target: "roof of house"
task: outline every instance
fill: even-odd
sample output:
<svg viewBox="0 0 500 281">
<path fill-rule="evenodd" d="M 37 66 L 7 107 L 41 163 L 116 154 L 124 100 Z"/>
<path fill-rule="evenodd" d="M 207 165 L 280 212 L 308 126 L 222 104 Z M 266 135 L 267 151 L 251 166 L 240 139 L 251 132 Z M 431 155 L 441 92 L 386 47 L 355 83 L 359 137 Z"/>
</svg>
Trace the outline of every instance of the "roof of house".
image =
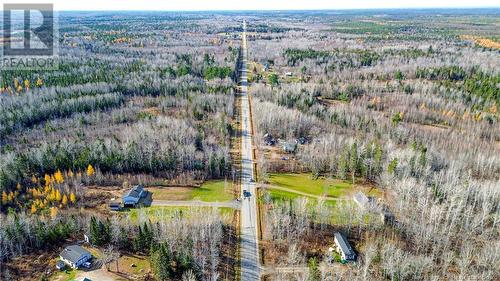
<svg viewBox="0 0 500 281">
<path fill-rule="evenodd" d="M 80 246 L 78 245 L 70 245 L 65 248 L 60 254 L 60 256 L 64 259 L 72 262 L 75 263 L 84 255 L 91 255 L 91 253 Z"/>
<path fill-rule="evenodd" d="M 350 245 L 347 239 L 343 234 L 339 232 L 335 232 L 335 234 L 334 235 L 342 251 L 345 255 L 355 255 L 355 253 L 351 246 Z"/>
<path fill-rule="evenodd" d="M 125 194 L 124 197 L 129 197 L 140 198 L 141 196 L 141 192 L 143 191 L 144 187 L 141 185 L 136 185 Z"/>
<path fill-rule="evenodd" d="M 283 145 L 283 150 L 286 152 L 294 152 L 296 150 L 297 146 L 297 144 L 292 142 L 288 142 Z"/>
<path fill-rule="evenodd" d="M 365 194 L 361 192 L 357 192 L 354 196 L 354 200 L 359 204 L 365 206 L 369 203 L 369 199 Z"/>
</svg>

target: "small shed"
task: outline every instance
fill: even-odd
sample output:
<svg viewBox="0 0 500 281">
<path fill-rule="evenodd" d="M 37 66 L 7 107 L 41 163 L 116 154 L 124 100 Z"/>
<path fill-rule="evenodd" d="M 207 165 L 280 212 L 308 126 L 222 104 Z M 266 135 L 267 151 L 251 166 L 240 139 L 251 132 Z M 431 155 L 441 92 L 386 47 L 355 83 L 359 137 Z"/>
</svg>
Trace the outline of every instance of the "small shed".
<svg viewBox="0 0 500 281">
<path fill-rule="evenodd" d="M 90 233 L 86 232 L 88 233 L 84 233 L 84 241 L 89 244 L 91 244 L 91 237 Z"/>
<path fill-rule="evenodd" d="M 61 270 L 61 271 L 64 270 L 64 269 L 66 266 L 65 262 L 61 260 L 60 260 L 56 262 L 56 269 Z"/>
<path fill-rule="evenodd" d="M 384 225 L 391 225 L 395 224 L 396 220 L 394 215 L 386 205 L 383 205 L 380 214 L 381 220 Z"/>
<path fill-rule="evenodd" d="M 108 202 L 108 205 L 111 210 L 117 211 L 121 210 L 121 202 L 118 201 L 114 198 Z"/>
</svg>

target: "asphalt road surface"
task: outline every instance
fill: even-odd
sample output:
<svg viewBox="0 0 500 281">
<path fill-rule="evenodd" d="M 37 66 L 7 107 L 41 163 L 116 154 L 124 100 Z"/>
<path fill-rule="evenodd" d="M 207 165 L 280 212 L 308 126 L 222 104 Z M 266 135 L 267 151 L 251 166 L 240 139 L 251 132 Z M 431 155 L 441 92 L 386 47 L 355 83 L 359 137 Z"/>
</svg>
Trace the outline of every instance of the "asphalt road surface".
<svg viewBox="0 0 500 281">
<path fill-rule="evenodd" d="M 255 195 L 255 187 L 253 179 L 254 175 L 252 145 L 252 131 L 250 119 L 250 103 L 248 98 L 247 65 L 247 51 L 246 28 L 246 21 L 243 22 L 242 47 L 242 63 L 240 71 L 241 113 L 242 134 L 241 141 L 241 164 L 241 185 L 242 183 L 241 194 L 242 201 L 241 208 L 241 248 L 241 281 L 260 280 L 260 262 L 258 248 L 257 223 L 257 207 Z"/>
</svg>

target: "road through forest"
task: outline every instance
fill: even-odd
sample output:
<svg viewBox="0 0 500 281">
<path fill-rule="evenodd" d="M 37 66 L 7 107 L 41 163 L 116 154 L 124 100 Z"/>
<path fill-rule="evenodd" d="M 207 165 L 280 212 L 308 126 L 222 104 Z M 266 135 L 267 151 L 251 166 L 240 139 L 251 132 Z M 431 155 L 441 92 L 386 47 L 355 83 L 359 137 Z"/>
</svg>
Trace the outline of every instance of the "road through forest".
<svg viewBox="0 0 500 281">
<path fill-rule="evenodd" d="M 241 194 L 242 201 L 241 208 L 241 233 L 240 237 L 241 241 L 240 249 L 241 265 L 241 280 L 245 281 L 260 280 L 260 262 L 258 248 L 257 221 L 257 206 L 254 179 L 254 174 L 252 144 L 252 130 L 250 110 L 250 102 L 248 96 L 247 65 L 247 51 L 246 28 L 246 23 L 244 20 L 243 25 L 241 58 L 240 81 L 241 109 L 241 129 L 242 133 L 241 138 Z M 245 196 L 245 192 L 249 192 L 249 196 Z"/>
</svg>

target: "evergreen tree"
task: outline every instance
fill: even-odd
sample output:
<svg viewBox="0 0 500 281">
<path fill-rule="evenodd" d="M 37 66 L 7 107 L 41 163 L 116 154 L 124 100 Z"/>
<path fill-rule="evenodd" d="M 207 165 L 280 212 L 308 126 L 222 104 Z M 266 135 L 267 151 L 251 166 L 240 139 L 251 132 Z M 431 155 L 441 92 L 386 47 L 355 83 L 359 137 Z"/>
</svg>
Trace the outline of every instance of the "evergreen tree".
<svg viewBox="0 0 500 281">
<path fill-rule="evenodd" d="M 151 260 L 151 265 L 156 278 L 159 280 L 168 280 L 172 276 L 171 257 L 170 253 L 166 244 L 161 244 L 157 247 L 152 247 Z"/>
<path fill-rule="evenodd" d="M 349 164 L 349 169 L 351 173 L 353 185 L 355 182 L 355 176 L 356 172 L 358 169 L 358 159 L 357 148 L 357 144 L 358 143 L 354 142 L 351 147 L 350 153 Z"/>
<path fill-rule="evenodd" d="M 318 267 L 318 263 L 316 259 L 317 258 L 312 258 L 310 259 L 309 260 L 308 266 L 309 268 L 309 276 L 308 281 L 320 281 L 321 279 L 321 272 Z"/>
</svg>

